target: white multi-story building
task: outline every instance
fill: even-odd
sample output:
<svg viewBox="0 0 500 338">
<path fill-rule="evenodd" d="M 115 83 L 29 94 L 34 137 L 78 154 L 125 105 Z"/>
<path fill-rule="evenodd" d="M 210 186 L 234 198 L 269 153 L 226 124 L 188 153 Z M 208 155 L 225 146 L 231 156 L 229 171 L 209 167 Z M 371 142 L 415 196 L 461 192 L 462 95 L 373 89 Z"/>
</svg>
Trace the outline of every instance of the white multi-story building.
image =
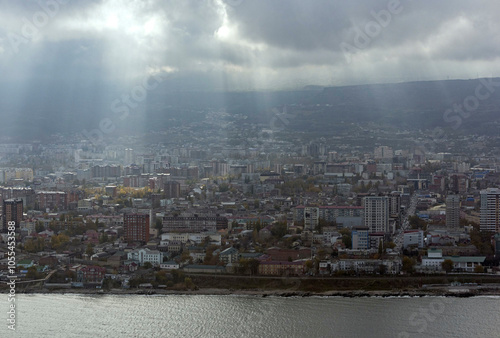
<svg viewBox="0 0 500 338">
<path fill-rule="evenodd" d="M 167 262 L 159 264 L 161 269 L 174 270 L 179 269 L 180 266 L 179 263 L 178 263 L 174 261 L 169 261 Z"/>
<path fill-rule="evenodd" d="M 339 259 L 339 260 L 330 262 L 331 272 L 344 271 L 354 271 L 360 273 L 375 273 L 380 271 L 382 265 L 386 266 L 385 267 L 385 273 L 390 274 L 399 274 L 402 264 L 401 259 L 397 258 L 393 259 L 388 259 L 384 260 L 374 259 Z M 329 262 L 324 262 L 320 268 L 326 269 Z"/>
<path fill-rule="evenodd" d="M 352 249 L 355 250 L 367 250 L 370 248 L 369 235 L 369 229 L 366 227 L 354 227 L 352 230 L 351 234 L 352 242 Z"/>
<path fill-rule="evenodd" d="M 370 233 L 379 232 L 385 233 L 389 231 L 389 197 L 385 196 L 369 196 L 364 198 L 364 225 L 369 228 Z"/>
<path fill-rule="evenodd" d="M 408 246 L 412 245 L 416 245 L 419 248 L 423 248 L 424 240 L 424 234 L 423 230 L 409 230 L 404 232 L 403 237 L 403 247 L 405 250 Z"/>
<path fill-rule="evenodd" d="M 428 250 L 428 255 L 423 257 L 422 256 L 422 261 L 421 265 L 423 269 L 424 268 L 428 270 L 441 271 L 442 269 L 442 264 L 444 260 L 441 249 L 434 249 L 434 248 Z"/>
<path fill-rule="evenodd" d="M 216 233 L 176 233 L 170 232 L 172 233 L 166 233 L 162 234 L 162 239 L 161 243 L 165 242 L 166 243 L 174 241 L 176 242 L 180 242 L 185 245 L 188 241 L 193 243 L 200 244 L 207 239 L 208 236 L 211 243 L 220 246 L 221 244 L 221 235 Z"/>
<path fill-rule="evenodd" d="M 391 147 L 385 146 L 380 146 L 376 148 L 375 147 L 374 154 L 375 159 L 389 159 L 393 157 L 394 155 L 393 149 Z"/>
<path fill-rule="evenodd" d="M 147 249 L 148 248 L 141 248 L 143 249 L 139 249 L 129 252 L 127 255 L 127 259 L 130 260 L 136 261 L 141 265 L 142 265 L 147 262 L 151 263 L 154 266 L 159 266 L 163 261 L 163 255 L 160 251 Z"/>
<path fill-rule="evenodd" d="M 496 232 L 500 232 L 500 189 L 496 188 L 489 188 L 480 192 L 481 199 L 480 216 L 480 231 Z"/>
</svg>

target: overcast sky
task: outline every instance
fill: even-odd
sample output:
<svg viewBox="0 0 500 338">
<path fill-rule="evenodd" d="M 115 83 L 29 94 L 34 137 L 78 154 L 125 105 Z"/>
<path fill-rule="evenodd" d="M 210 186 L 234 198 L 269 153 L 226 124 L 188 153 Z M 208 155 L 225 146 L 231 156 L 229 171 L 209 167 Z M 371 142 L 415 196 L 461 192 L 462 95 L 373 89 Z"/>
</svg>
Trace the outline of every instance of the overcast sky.
<svg viewBox="0 0 500 338">
<path fill-rule="evenodd" d="M 232 90 L 297 88 L 308 84 L 333 85 L 499 76 L 500 34 L 500 1 L 399 1 L 374 0 L 354 1 L 297 0 L 110 0 L 61 1 L 44 0 L 34 1 L 0 0 L 0 69 L 3 81 L 44 85 L 58 83 L 99 83 L 132 84 L 146 74 L 157 73 L 167 74 L 171 80 L 198 89 L 221 89 Z"/>
</svg>

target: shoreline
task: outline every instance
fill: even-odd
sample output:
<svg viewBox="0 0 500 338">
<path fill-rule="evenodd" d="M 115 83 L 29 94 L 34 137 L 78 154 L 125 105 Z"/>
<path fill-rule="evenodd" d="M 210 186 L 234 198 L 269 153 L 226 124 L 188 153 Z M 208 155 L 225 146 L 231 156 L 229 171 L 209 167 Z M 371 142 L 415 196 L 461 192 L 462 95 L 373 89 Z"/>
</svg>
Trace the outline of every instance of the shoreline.
<svg viewBox="0 0 500 338">
<path fill-rule="evenodd" d="M 464 289 L 452 290 L 445 288 L 430 290 L 403 290 L 399 291 L 379 290 L 372 290 L 368 291 L 362 290 L 334 290 L 322 292 L 293 291 L 287 290 L 253 290 L 227 289 L 207 288 L 195 290 L 173 290 L 151 289 L 112 289 L 108 290 L 98 289 L 56 289 L 52 290 L 48 289 L 34 291 L 28 290 L 19 292 L 16 294 L 63 294 L 98 295 L 98 296 L 111 295 L 192 295 L 215 296 L 237 296 L 272 297 L 329 297 L 362 298 L 379 297 L 383 298 L 412 297 L 444 297 L 465 298 L 481 296 L 500 296 L 500 290 L 476 290 Z"/>
</svg>

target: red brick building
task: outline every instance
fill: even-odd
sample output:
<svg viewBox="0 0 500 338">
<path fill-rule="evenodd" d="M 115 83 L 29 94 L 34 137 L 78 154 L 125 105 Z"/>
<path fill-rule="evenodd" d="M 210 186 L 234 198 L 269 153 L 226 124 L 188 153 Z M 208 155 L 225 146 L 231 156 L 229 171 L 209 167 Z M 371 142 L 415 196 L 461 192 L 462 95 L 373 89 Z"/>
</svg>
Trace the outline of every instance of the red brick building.
<svg viewBox="0 0 500 338">
<path fill-rule="evenodd" d="M 43 210 L 47 209 L 53 210 L 57 208 L 57 210 L 67 210 L 68 206 L 68 195 L 66 192 L 50 191 L 42 191 L 36 193 L 36 202 L 39 210 Z"/>
<path fill-rule="evenodd" d="M 291 276 L 299 276 L 304 274 L 305 268 L 305 262 L 302 261 L 298 262 L 278 261 L 261 261 L 258 269 L 260 275 Z"/>
<path fill-rule="evenodd" d="M 8 199 L 3 201 L 2 217 L 3 221 L 3 232 L 7 232 L 8 226 L 8 222 L 13 221 L 15 222 L 15 228 L 18 229 L 23 217 L 23 199 Z"/>
<path fill-rule="evenodd" d="M 96 266 L 92 266 L 94 265 L 90 266 L 86 266 L 81 268 L 77 273 L 77 279 L 79 282 L 88 283 L 101 283 L 105 276 L 106 270 L 104 267 Z"/>
<path fill-rule="evenodd" d="M 129 242 L 143 242 L 145 243 L 149 241 L 149 234 L 150 220 L 149 215 L 145 214 L 125 214 L 124 217 L 124 231 L 125 241 Z"/>
<path fill-rule="evenodd" d="M 285 249 L 274 247 L 267 249 L 267 255 L 269 255 L 271 260 L 276 261 L 292 261 L 302 259 L 311 258 L 311 248 L 302 247 L 297 249 Z"/>
</svg>

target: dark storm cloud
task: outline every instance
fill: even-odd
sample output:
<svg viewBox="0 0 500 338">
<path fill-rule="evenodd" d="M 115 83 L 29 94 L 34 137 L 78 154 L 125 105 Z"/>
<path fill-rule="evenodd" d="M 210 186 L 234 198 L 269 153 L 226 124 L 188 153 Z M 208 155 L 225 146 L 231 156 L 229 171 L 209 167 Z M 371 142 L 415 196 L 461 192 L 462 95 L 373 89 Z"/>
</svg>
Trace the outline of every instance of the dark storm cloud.
<svg viewBox="0 0 500 338">
<path fill-rule="evenodd" d="M 499 74 L 498 57 L 500 53 L 499 23 L 496 16 L 500 11 L 500 3 L 491 1 L 387 1 L 379 0 L 361 1 L 245 0 L 239 1 L 205 0 L 170 1 L 150 0 L 123 1 L 115 0 L 58 2 L 56 11 L 52 0 L 16 1 L 0 1 L 0 70 L 5 78 L 30 79 L 62 78 L 86 81 L 94 77 L 107 82 L 128 83 L 152 70 L 173 74 L 180 82 L 184 75 L 191 80 L 199 73 L 201 83 L 228 85 L 232 88 L 277 88 L 287 83 L 351 84 L 359 82 L 376 82 L 449 77 L 462 78 L 480 74 L 484 76 Z M 37 36 L 25 36 L 29 24 L 36 24 L 36 14 L 45 11 L 43 6 L 55 12 L 43 26 L 37 28 Z M 13 36 L 22 37 L 22 44 L 13 40 Z"/>
</svg>

